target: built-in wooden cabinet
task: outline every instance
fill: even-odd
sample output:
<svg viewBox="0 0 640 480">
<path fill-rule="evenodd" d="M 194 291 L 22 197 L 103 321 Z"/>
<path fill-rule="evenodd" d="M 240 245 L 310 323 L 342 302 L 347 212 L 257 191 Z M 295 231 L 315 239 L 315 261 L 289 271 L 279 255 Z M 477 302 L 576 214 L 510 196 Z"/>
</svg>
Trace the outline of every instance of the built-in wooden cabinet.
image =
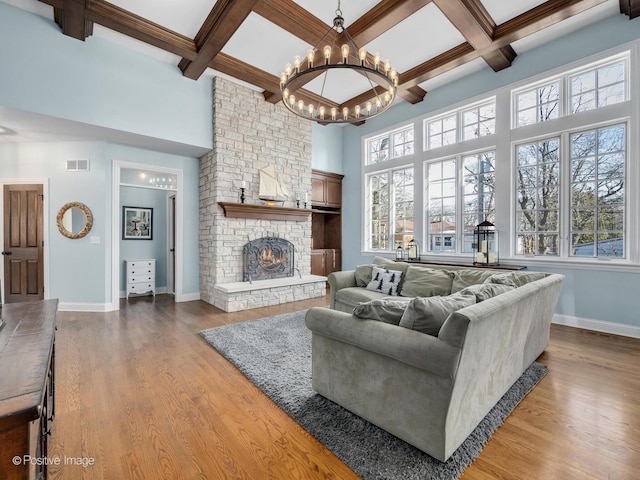
<svg viewBox="0 0 640 480">
<path fill-rule="evenodd" d="M 311 197 L 312 217 L 312 235 L 311 274 L 326 276 L 332 272 L 341 270 L 342 242 L 341 214 L 342 196 L 342 181 L 343 175 L 316 170 L 312 170 L 312 193 Z"/>
</svg>

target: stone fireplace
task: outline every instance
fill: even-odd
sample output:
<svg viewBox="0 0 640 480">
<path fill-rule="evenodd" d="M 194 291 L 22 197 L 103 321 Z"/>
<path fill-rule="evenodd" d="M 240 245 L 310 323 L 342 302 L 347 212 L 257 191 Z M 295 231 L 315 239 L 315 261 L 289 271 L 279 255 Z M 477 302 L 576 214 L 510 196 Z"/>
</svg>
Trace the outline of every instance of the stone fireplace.
<svg viewBox="0 0 640 480">
<path fill-rule="evenodd" d="M 301 219 L 246 218 L 226 215 L 219 202 L 240 202 L 240 187 L 245 185 L 246 204 L 260 205 L 258 192 L 260 169 L 273 164 L 282 173 L 291 196 L 282 207 L 296 208 L 296 197 L 301 198 L 311 190 L 311 126 L 309 122 L 290 113 L 281 104 L 271 104 L 259 93 L 216 76 L 213 80 L 213 150 L 200 159 L 200 231 L 199 240 L 200 262 L 200 299 L 226 311 L 237 311 L 326 295 L 326 278 L 310 275 L 311 247 L 311 215 L 305 216 Z M 264 237 L 286 239 L 294 246 L 295 262 L 291 259 L 291 269 L 295 268 L 295 274 L 277 278 L 244 281 L 244 245 Z"/>
</svg>

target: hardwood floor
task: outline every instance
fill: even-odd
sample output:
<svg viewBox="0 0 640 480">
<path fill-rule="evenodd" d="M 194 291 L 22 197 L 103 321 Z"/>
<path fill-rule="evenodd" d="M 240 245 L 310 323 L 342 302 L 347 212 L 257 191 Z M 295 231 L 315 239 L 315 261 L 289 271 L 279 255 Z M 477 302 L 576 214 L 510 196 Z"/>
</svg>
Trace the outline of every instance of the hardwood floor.
<svg viewBox="0 0 640 480">
<path fill-rule="evenodd" d="M 349 468 L 295 423 L 197 334 L 202 329 L 328 304 L 323 298 L 228 314 L 200 301 L 175 304 L 169 295 L 123 300 L 120 312 L 98 313 L 59 312 L 56 345 L 56 413 L 48 458 L 59 458 L 61 465 L 49 467 L 50 479 L 324 479 L 349 480 L 358 478 Z M 550 345 L 539 361 L 549 366 L 549 373 L 495 433 L 479 457 L 465 472 L 461 479 L 640 479 L 640 340 L 617 337 L 553 325 Z"/>
</svg>

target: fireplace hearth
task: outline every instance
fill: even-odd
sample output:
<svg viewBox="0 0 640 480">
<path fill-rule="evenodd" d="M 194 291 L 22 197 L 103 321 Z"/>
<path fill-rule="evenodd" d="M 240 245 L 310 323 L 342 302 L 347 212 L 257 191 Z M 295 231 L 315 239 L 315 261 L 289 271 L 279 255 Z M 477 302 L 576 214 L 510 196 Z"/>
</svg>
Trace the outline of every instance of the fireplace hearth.
<svg viewBox="0 0 640 480">
<path fill-rule="evenodd" d="M 295 249 L 293 244 L 285 239 L 277 237 L 263 237 L 251 241 L 244 245 L 243 250 L 243 281 L 248 282 L 259 280 L 271 279 L 294 276 L 294 266 L 295 268 L 294 253 Z"/>
</svg>

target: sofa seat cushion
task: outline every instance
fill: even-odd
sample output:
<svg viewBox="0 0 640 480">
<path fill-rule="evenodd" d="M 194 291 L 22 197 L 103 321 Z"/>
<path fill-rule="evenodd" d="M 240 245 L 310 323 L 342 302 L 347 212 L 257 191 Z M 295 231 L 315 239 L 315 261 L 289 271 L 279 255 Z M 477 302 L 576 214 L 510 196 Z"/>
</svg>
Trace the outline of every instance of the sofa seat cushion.
<svg viewBox="0 0 640 480">
<path fill-rule="evenodd" d="M 339 310 L 352 312 L 355 307 L 361 303 L 370 301 L 371 300 L 387 298 L 389 295 L 359 287 L 347 287 L 339 290 L 335 295 L 336 303 L 339 303 L 346 307 L 346 309 L 342 308 Z"/>
<path fill-rule="evenodd" d="M 412 265 L 408 267 L 400 292 L 401 296 L 412 297 L 420 297 L 445 296 L 451 293 L 453 278 L 453 272 L 446 270 Z"/>
<path fill-rule="evenodd" d="M 450 314 L 462 308 L 476 304 L 476 298 L 474 294 L 459 292 L 448 296 L 422 297 L 416 297 L 410 301 L 401 319 L 399 326 L 410 329 L 422 332 L 433 336 L 437 336 L 443 324 Z"/>
<path fill-rule="evenodd" d="M 362 303 L 355 307 L 353 311 L 353 315 L 359 318 L 364 318 L 389 323 L 394 325 L 398 325 L 411 299 L 398 297 L 393 299 L 386 298 L 382 299 L 377 299 Z"/>
<path fill-rule="evenodd" d="M 372 269 L 372 280 L 367 284 L 366 289 L 369 290 L 384 293 L 389 296 L 394 296 L 398 295 L 398 287 L 404 272 L 395 270 L 391 270 L 374 266 Z"/>
</svg>

